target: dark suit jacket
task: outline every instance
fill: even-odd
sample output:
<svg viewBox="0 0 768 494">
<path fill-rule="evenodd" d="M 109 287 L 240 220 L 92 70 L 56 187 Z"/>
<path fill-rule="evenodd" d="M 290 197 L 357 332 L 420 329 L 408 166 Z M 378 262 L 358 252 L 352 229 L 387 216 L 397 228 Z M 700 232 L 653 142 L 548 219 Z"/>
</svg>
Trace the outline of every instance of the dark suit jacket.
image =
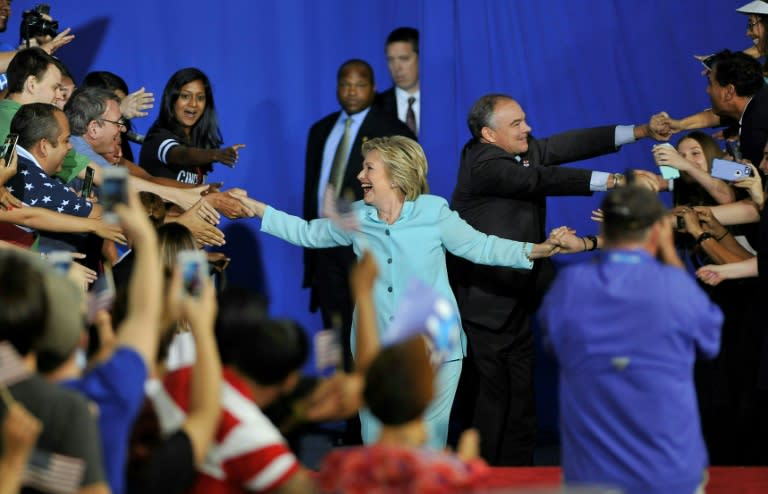
<svg viewBox="0 0 768 494">
<path fill-rule="evenodd" d="M 361 149 L 364 142 L 373 138 L 394 135 L 399 135 L 416 138 L 406 125 L 373 105 L 362 123 L 351 147 L 341 190 L 353 192 L 355 200 L 362 200 L 362 190 L 356 177 L 361 170 L 363 158 Z M 311 126 L 309 133 L 306 151 L 304 197 L 304 219 L 311 220 L 320 216 L 317 207 L 318 198 L 317 191 L 322 165 L 323 153 L 326 141 L 335 123 L 339 119 L 340 112 L 336 112 L 325 117 Z M 304 287 L 311 287 L 314 271 L 314 257 L 315 251 L 311 249 L 304 249 Z M 311 305 L 313 311 L 315 307 L 313 295 Z"/>
<path fill-rule="evenodd" d="M 545 228 L 546 196 L 590 195 L 591 170 L 550 166 L 584 159 L 615 151 L 615 126 L 571 131 L 540 140 L 529 137 L 529 150 L 518 163 L 515 157 L 494 145 L 471 140 L 463 148 L 457 184 L 452 197 L 451 206 L 462 218 L 479 231 L 508 239 L 536 243 L 542 242 L 546 237 Z M 449 273 L 462 318 L 491 329 L 500 329 L 516 310 L 533 311 L 552 277 L 553 271 L 549 259 L 537 261 L 532 271 L 476 265 L 462 259 L 451 257 L 449 264 Z"/>
<path fill-rule="evenodd" d="M 743 158 L 750 160 L 756 167 L 761 162 L 765 145 L 768 140 L 768 86 L 763 86 L 755 95 L 747 107 L 742 118 L 740 140 L 740 146 Z"/>
<path fill-rule="evenodd" d="M 397 102 L 395 94 L 395 88 L 393 85 L 391 88 L 377 94 L 373 104 L 396 118 L 400 118 L 398 116 Z"/>
</svg>

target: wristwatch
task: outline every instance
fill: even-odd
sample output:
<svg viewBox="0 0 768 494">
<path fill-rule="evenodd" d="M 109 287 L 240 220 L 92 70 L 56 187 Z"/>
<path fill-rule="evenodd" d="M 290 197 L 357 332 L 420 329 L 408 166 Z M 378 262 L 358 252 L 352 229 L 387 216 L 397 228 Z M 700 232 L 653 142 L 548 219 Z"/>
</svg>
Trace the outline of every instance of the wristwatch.
<svg viewBox="0 0 768 494">
<path fill-rule="evenodd" d="M 614 173 L 613 176 L 613 187 L 615 188 L 624 184 L 625 183 L 624 179 L 625 179 L 624 175 L 620 173 Z"/>
</svg>

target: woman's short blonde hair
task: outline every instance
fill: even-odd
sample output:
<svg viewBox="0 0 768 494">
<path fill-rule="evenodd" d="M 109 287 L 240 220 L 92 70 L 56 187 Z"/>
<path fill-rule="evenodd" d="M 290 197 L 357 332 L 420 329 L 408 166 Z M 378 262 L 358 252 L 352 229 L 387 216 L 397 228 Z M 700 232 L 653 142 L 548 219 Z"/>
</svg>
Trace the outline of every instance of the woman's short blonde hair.
<svg viewBox="0 0 768 494">
<path fill-rule="evenodd" d="M 420 194 L 429 192 L 427 177 L 428 166 L 423 149 L 415 140 L 402 136 L 378 137 L 367 141 L 362 145 L 362 152 L 364 156 L 375 150 L 379 152 L 381 159 L 388 166 L 390 179 L 403 193 L 406 200 L 415 200 Z"/>
</svg>

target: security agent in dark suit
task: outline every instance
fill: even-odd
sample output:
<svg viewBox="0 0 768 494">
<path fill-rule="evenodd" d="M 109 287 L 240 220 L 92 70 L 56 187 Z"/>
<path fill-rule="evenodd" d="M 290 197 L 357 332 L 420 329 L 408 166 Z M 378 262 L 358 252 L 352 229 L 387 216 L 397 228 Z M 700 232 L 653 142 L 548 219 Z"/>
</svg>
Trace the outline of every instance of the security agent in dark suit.
<svg viewBox="0 0 768 494">
<path fill-rule="evenodd" d="M 421 123 L 421 103 L 419 79 L 419 33 L 417 29 L 410 27 L 399 27 L 391 32 L 386 41 L 386 57 L 389 72 L 394 84 L 391 88 L 377 95 L 374 104 L 393 115 L 406 124 L 413 133 L 418 135 Z"/>
<path fill-rule="evenodd" d="M 490 94 L 479 98 L 469 113 L 468 124 L 472 137 L 463 149 L 457 183 L 450 206 L 477 230 L 504 238 L 537 243 L 545 239 L 546 196 L 588 195 L 595 191 L 606 190 L 625 183 L 623 175 L 553 166 L 617 151 L 620 145 L 651 134 L 650 125 L 602 127 L 570 131 L 540 140 L 533 138 L 521 106 L 508 95 Z M 476 265 L 452 256 L 449 260 L 449 273 L 469 345 L 468 360 L 456 404 L 469 403 L 472 426 L 479 430 L 481 438 L 481 455 L 492 465 L 532 465 L 536 434 L 536 423 L 533 388 L 533 337 L 529 327 L 529 320 L 553 275 L 551 261 L 537 261 L 530 273 L 512 269 Z"/>
<path fill-rule="evenodd" d="M 354 58 L 342 64 L 337 74 L 337 98 L 343 110 L 324 117 L 310 128 L 307 145 L 304 196 L 304 219 L 311 220 L 322 216 L 322 202 L 329 179 L 333 179 L 334 163 L 337 152 L 346 152 L 346 165 L 337 187 L 340 197 L 351 200 L 362 200 L 362 190 L 356 178 L 362 167 L 362 144 L 371 138 L 398 135 L 416 138 L 404 124 L 382 110 L 373 106 L 375 91 L 373 70 L 367 62 Z M 304 274 L 303 287 L 311 289 L 310 311 L 320 309 L 325 327 L 340 327 L 342 331 L 341 341 L 344 348 L 345 367 L 349 368 L 351 354 L 349 344 L 353 305 L 348 284 L 349 268 L 356 259 L 350 246 L 325 249 L 304 249 Z M 339 150 L 339 145 L 343 142 L 347 124 L 350 118 L 347 141 L 348 149 Z"/>
</svg>

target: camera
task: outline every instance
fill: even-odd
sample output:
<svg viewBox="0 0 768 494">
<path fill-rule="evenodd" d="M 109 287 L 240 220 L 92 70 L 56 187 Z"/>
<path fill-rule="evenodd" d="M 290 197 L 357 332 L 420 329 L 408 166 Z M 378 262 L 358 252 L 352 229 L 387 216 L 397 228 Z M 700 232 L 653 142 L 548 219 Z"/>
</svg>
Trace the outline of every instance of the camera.
<svg viewBox="0 0 768 494">
<path fill-rule="evenodd" d="M 677 216 L 676 219 L 676 225 L 678 230 L 683 230 L 686 228 L 685 221 L 684 217 L 680 216 Z"/>
<path fill-rule="evenodd" d="M 20 28 L 20 42 L 25 43 L 28 48 L 31 39 L 39 37 L 55 37 L 58 33 L 58 21 L 53 20 L 50 14 L 50 6 L 47 4 L 37 4 L 34 8 L 23 12 Z"/>
</svg>

